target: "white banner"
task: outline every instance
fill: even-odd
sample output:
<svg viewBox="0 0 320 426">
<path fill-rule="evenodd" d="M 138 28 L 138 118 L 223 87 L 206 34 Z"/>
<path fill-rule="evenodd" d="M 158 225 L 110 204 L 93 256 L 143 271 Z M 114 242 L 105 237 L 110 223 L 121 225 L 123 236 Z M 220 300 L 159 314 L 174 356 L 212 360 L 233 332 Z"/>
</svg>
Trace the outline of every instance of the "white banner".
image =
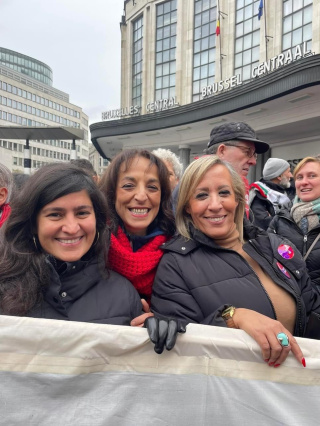
<svg viewBox="0 0 320 426">
<path fill-rule="evenodd" d="M 242 331 L 208 326 L 188 325 L 186 334 L 178 336 L 177 344 L 171 352 L 166 351 L 161 355 L 155 354 L 145 329 L 117 326 L 0 316 L 0 425 L 8 426 L 59 425 L 92 426 L 149 426 L 264 425 L 318 425 L 320 421 L 320 341 L 297 339 L 306 359 L 307 367 L 303 368 L 291 354 L 280 368 L 271 368 L 262 361 L 260 350 L 256 343 Z"/>
</svg>

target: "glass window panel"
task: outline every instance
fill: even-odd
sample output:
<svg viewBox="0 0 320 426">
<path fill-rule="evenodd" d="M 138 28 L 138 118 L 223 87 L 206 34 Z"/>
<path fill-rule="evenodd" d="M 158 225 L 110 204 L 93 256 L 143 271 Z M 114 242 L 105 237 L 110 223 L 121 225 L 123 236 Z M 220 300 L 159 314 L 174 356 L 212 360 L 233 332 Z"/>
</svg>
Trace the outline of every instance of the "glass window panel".
<svg viewBox="0 0 320 426">
<path fill-rule="evenodd" d="M 215 63 L 210 63 L 209 66 L 208 75 L 210 76 L 214 76 L 215 74 Z"/>
<path fill-rule="evenodd" d="M 170 6 L 170 1 L 167 1 L 167 2 L 163 4 L 164 8 L 163 13 L 165 14 L 169 12 L 170 12 L 170 8 L 171 4 Z"/>
<path fill-rule="evenodd" d="M 253 28 L 253 19 L 250 19 L 244 22 L 244 34 L 249 34 L 247 33 L 252 32 Z"/>
<path fill-rule="evenodd" d="M 196 28 L 194 34 L 195 40 L 199 39 L 200 37 L 201 39 L 201 32 L 202 34 L 201 27 L 198 28 Z"/>
<path fill-rule="evenodd" d="M 205 37 L 209 35 L 209 24 L 205 24 L 207 25 L 203 25 L 202 28 L 202 37 Z"/>
<path fill-rule="evenodd" d="M 293 24 L 292 28 L 295 29 L 296 29 L 301 26 L 302 26 L 302 10 L 298 12 L 293 14 Z"/>
<path fill-rule="evenodd" d="M 167 26 L 163 28 L 163 38 L 171 37 L 170 36 L 170 26 Z"/>
<path fill-rule="evenodd" d="M 202 25 L 209 23 L 209 10 L 205 11 L 202 15 Z"/>
<path fill-rule="evenodd" d="M 259 49 L 260 51 L 259 47 L 254 47 L 252 50 L 252 62 L 259 61 L 260 54 Z"/>
<path fill-rule="evenodd" d="M 170 38 L 171 42 L 170 40 L 170 47 L 173 48 L 171 47 L 176 47 L 176 36 L 174 36 Z"/>
<path fill-rule="evenodd" d="M 204 0 L 202 1 L 203 7 L 202 11 L 203 10 L 204 11 L 208 9 L 210 5 L 209 2 L 210 4 L 209 0 Z"/>
<path fill-rule="evenodd" d="M 292 45 L 295 46 L 298 44 L 302 43 L 302 28 L 300 28 L 292 32 Z"/>
<path fill-rule="evenodd" d="M 306 6 L 310 4 L 312 4 L 313 0 L 304 0 L 304 6 Z"/>
<path fill-rule="evenodd" d="M 165 63 L 164 65 L 163 63 L 163 74 L 161 75 L 168 75 L 169 73 L 169 63 Z"/>
<path fill-rule="evenodd" d="M 163 50 L 166 50 L 170 48 L 170 38 L 166 38 L 168 39 L 164 39 L 163 42 Z"/>
<path fill-rule="evenodd" d="M 209 13 L 210 19 L 209 17 L 210 22 L 216 21 L 217 17 L 217 7 L 213 7 L 214 8 L 210 9 Z M 214 5 L 216 6 L 216 4 Z"/>
<path fill-rule="evenodd" d="M 289 16 L 285 18 L 284 17 L 283 24 L 283 33 L 286 33 L 292 30 L 292 15 Z"/>
<path fill-rule="evenodd" d="M 197 80 L 200 79 L 200 67 L 196 67 L 198 68 L 194 68 L 193 73 L 193 80 Z"/>
<path fill-rule="evenodd" d="M 238 67 L 242 66 L 242 53 L 238 53 L 240 54 L 235 55 L 235 67 Z"/>
<path fill-rule="evenodd" d="M 244 6 L 245 4 L 245 6 L 251 3 L 253 1 L 251 0 L 245 0 Z"/>
<path fill-rule="evenodd" d="M 201 53 L 201 65 L 208 63 L 209 55 L 208 51 L 205 51 Z"/>
<path fill-rule="evenodd" d="M 173 10 L 177 9 L 177 0 L 171 0 L 171 10 Z"/>
<path fill-rule="evenodd" d="M 163 57 L 162 55 L 163 62 L 168 62 L 169 60 L 170 50 L 165 51 L 163 53 Z"/>
<path fill-rule="evenodd" d="M 306 23 L 312 22 L 312 6 L 310 6 L 304 9 L 303 18 L 303 24 L 308 24 Z"/>
<path fill-rule="evenodd" d="M 306 41 L 312 39 L 312 26 L 313 25 L 309 24 L 303 27 L 303 41 Z"/>
<path fill-rule="evenodd" d="M 244 18 L 245 20 L 251 18 L 253 15 L 253 9 L 252 4 L 249 5 L 244 8 Z"/>
<path fill-rule="evenodd" d="M 194 42 L 194 53 L 196 53 L 200 52 L 201 48 L 201 40 L 198 40 Z"/>
<path fill-rule="evenodd" d="M 201 14 L 199 14 L 195 16 L 195 28 L 201 26 Z"/>
<path fill-rule="evenodd" d="M 252 45 L 252 34 L 249 34 L 245 36 L 243 40 L 244 40 L 243 47 L 244 51 L 245 50 L 251 47 Z"/>
<path fill-rule="evenodd" d="M 252 24 L 253 24 L 252 28 L 253 32 L 255 30 L 259 30 L 262 24 L 261 25 L 261 21 L 258 20 L 257 17 L 254 17 L 252 20 Z"/>
<path fill-rule="evenodd" d="M 236 25 L 236 37 L 239 37 L 243 35 L 243 23 L 240 23 Z"/>
<path fill-rule="evenodd" d="M 170 59 L 171 61 L 175 60 L 176 56 L 176 49 L 174 48 L 175 49 L 170 49 Z"/>
<path fill-rule="evenodd" d="M 158 16 L 157 19 L 157 26 L 158 28 L 163 26 L 163 14 L 162 16 Z"/>
<path fill-rule="evenodd" d="M 210 49 L 209 52 L 209 62 L 214 62 L 215 60 L 215 55 L 216 49 Z"/>
<path fill-rule="evenodd" d="M 250 50 L 243 52 L 243 65 L 246 65 L 251 63 L 251 48 Z"/>
<path fill-rule="evenodd" d="M 177 11 L 173 11 L 172 13 L 171 11 L 171 23 L 176 23 L 177 21 Z"/>
<path fill-rule="evenodd" d="M 293 0 L 293 12 L 294 12 L 302 8 L 303 6 L 303 0 Z"/>
<path fill-rule="evenodd" d="M 161 41 L 157 41 L 156 44 L 156 50 L 157 52 L 162 51 L 162 39 Z"/>
<path fill-rule="evenodd" d="M 163 99 L 168 98 L 169 98 L 169 90 L 170 89 L 166 88 L 162 90 L 162 97 Z"/>
<path fill-rule="evenodd" d="M 197 81 L 193 83 L 193 93 L 199 93 L 200 91 L 200 83 L 201 82 Z"/>
<path fill-rule="evenodd" d="M 171 87 L 176 85 L 176 78 L 175 74 L 171 75 L 170 76 L 170 85 Z"/>
<path fill-rule="evenodd" d="M 157 65 L 156 68 L 156 77 L 158 77 L 162 75 L 162 65 Z"/>
<path fill-rule="evenodd" d="M 244 18 L 244 9 L 239 9 L 241 10 L 237 10 L 236 15 L 236 23 L 242 22 Z"/>
<path fill-rule="evenodd" d="M 208 74 L 208 65 L 205 65 L 201 67 L 201 78 L 204 79 L 202 78 L 207 78 Z"/>
<path fill-rule="evenodd" d="M 172 74 L 176 72 L 176 62 L 174 61 L 170 63 L 170 74 Z"/>
<path fill-rule="evenodd" d="M 205 37 L 207 38 L 202 39 L 202 44 L 201 42 L 202 50 L 205 50 L 209 48 L 209 37 Z"/>
<path fill-rule="evenodd" d="M 164 15 L 163 20 L 163 24 L 165 25 L 169 25 L 170 23 L 170 13 L 168 13 Z"/>
<path fill-rule="evenodd" d="M 291 46 L 291 35 L 292 33 L 291 32 L 283 36 L 283 49 L 284 51 L 290 48 Z"/>
<path fill-rule="evenodd" d="M 292 13 L 292 0 L 286 0 L 288 1 L 284 1 L 284 16 L 288 15 Z"/>
<path fill-rule="evenodd" d="M 216 35 L 211 35 L 209 38 L 209 48 L 212 48 L 216 46 Z"/>
<path fill-rule="evenodd" d="M 235 52 L 237 53 L 243 50 L 243 37 L 240 38 L 236 40 L 235 48 Z"/>
<path fill-rule="evenodd" d="M 260 31 L 256 31 L 252 33 L 252 46 L 256 46 L 260 44 Z"/>
<path fill-rule="evenodd" d="M 196 67 L 200 65 L 200 54 L 196 54 L 198 55 L 194 55 L 194 67 Z"/>
<path fill-rule="evenodd" d="M 162 80 L 162 87 L 169 87 L 169 76 L 164 76 Z"/>
<path fill-rule="evenodd" d="M 239 9 L 243 7 L 244 7 L 244 0 L 237 0 L 237 6 L 236 4 L 237 9 Z"/>
<path fill-rule="evenodd" d="M 197 14 L 201 12 L 202 10 L 202 1 L 200 0 L 201 1 L 197 1 L 195 4 L 195 14 Z"/>
</svg>

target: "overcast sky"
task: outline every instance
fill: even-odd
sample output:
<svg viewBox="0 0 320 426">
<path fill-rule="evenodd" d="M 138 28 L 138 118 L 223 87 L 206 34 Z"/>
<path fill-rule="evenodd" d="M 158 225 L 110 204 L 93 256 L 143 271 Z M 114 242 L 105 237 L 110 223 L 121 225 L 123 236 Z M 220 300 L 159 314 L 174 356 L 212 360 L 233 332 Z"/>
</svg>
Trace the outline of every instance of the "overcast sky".
<svg viewBox="0 0 320 426">
<path fill-rule="evenodd" d="M 0 46 L 28 55 L 49 65 L 53 71 L 53 87 L 68 93 L 70 97 L 70 102 L 80 106 L 89 117 L 90 123 L 101 121 L 101 112 L 107 110 L 120 107 L 120 53 L 121 41 L 119 24 L 123 10 L 124 0 L 0 0 Z"/>
</svg>

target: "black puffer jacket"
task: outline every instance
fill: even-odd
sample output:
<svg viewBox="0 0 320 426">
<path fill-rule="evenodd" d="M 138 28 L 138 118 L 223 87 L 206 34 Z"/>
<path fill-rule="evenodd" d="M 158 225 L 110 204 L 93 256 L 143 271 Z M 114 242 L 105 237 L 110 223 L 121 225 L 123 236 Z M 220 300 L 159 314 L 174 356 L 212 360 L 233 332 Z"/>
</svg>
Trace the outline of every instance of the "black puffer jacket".
<svg viewBox="0 0 320 426">
<path fill-rule="evenodd" d="M 151 310 L 161 316 L 177 318 L 185 322 L 197 323 L 221 326 L 225 326 L 225 322 L 221 317 L 221 311 L 228 305 L 250 309 L 272 318 L 276 319 L 275 310 L 264 288 L 256 274 L 246 260 L 235 251 L 219 247 L 213 240 L 197 230 L 192 229 L 192 239 L 187 241 L 183 237 L 179 236 L 166 243 L 164 248 L 165 253 L 159 264 L 154 283 Z M 296 336 L 316 337 L 320 339 L 320 297 L 313 289 L 306 271 L 305 264 L 297 250 L 292 259 L 285 259 L 278 252 L 278 246 L 289 242 L 274 234 L 268 234 L 246 221 L 245 230 L 245 239 L 249 241 L 242 248 L 267 272 L 274 282 L 291 294 L 296 302 L 297 314 L 294 332 Z M 316 330 L 316 336 L 312 330 L 307 329 L 308 320 L 312 311 L 312 324 Z"/>
<path fill-rule="evenodd" d="M 142 314 L 142 305 L 138 293 L 133 286 L 127 279 L 115 272 L 110 270 L 105 277 L 104 265 L 99 267 L 97 259 L 94 258 L 89 261 L 65 262 L 57 270 L 54 259 L 49 255 L 48 260 L 51 277 L 51 283 L 43 292 L 43 300 L 41 304 L 30 311 L 28 316 L 32 317 L 74 321 L 120 325 L 130 325 L 130 320 Z"/>
<path fill-rule="evenodd" d="M 315 239 L 320 232 L 320 224 L 311 230 L 305 235 L 303 234 L 301 229 L 295 222 L 288 212 L 281 210 L 278 215 L 276 215 L 270 224 L 268 231 L 282 236 L 290 240 L 297 248 L 303 256 L 305 255 Z M 307 269 L 314 287 L 320 292 L 320 238 L 308 256 L 306 260 Z"/>
<path fill-rule="evenodd" d="M 270 223 L 277 212 L 271 202 L 267 198 L 260 194 L 258 190 L 251 188 L 249 197 L 250 203 L 250 208 L 253 214 L 253 223 L 266 231 Z M 283 194 L 287 194 L 284 188 L 270 181 L 266 181 L 263 179 L 259 180 L 269 188 Z M 290 199 L 288 195 L 288 202 Z M 281 206 L 278 207 L 281 208 Z"/>
</svg>

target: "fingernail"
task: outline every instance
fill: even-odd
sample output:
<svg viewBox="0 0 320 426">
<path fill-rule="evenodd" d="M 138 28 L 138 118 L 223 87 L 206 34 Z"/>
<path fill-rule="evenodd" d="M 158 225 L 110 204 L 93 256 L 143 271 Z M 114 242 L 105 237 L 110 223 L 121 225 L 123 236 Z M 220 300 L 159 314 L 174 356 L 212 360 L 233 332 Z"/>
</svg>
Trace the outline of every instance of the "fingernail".
<svg viewBox="0 0 320 426">
<path fill-rule="evenodd" d="M 268 361 L 269 363 L 269 359 L 268 359 L 263 360 L 267 363 Z"/>
<path fill-rule="evenodd" d="M 306 362 L 304 356 L 301 361 L 301 362 L 304 368 L 305 366 L 306 368 Z"/>
<path fill-rule="evenodd" d="M 268 364 L 270 365 L 268 366 L 273 366 L 274 364 L 274 362 L 272 362 Z"/>
<path fill-rule="evenodd" d="M 274 367 L 275 368 L 279 367 L 281 364 L 275 364 Z"/>
</svg>

